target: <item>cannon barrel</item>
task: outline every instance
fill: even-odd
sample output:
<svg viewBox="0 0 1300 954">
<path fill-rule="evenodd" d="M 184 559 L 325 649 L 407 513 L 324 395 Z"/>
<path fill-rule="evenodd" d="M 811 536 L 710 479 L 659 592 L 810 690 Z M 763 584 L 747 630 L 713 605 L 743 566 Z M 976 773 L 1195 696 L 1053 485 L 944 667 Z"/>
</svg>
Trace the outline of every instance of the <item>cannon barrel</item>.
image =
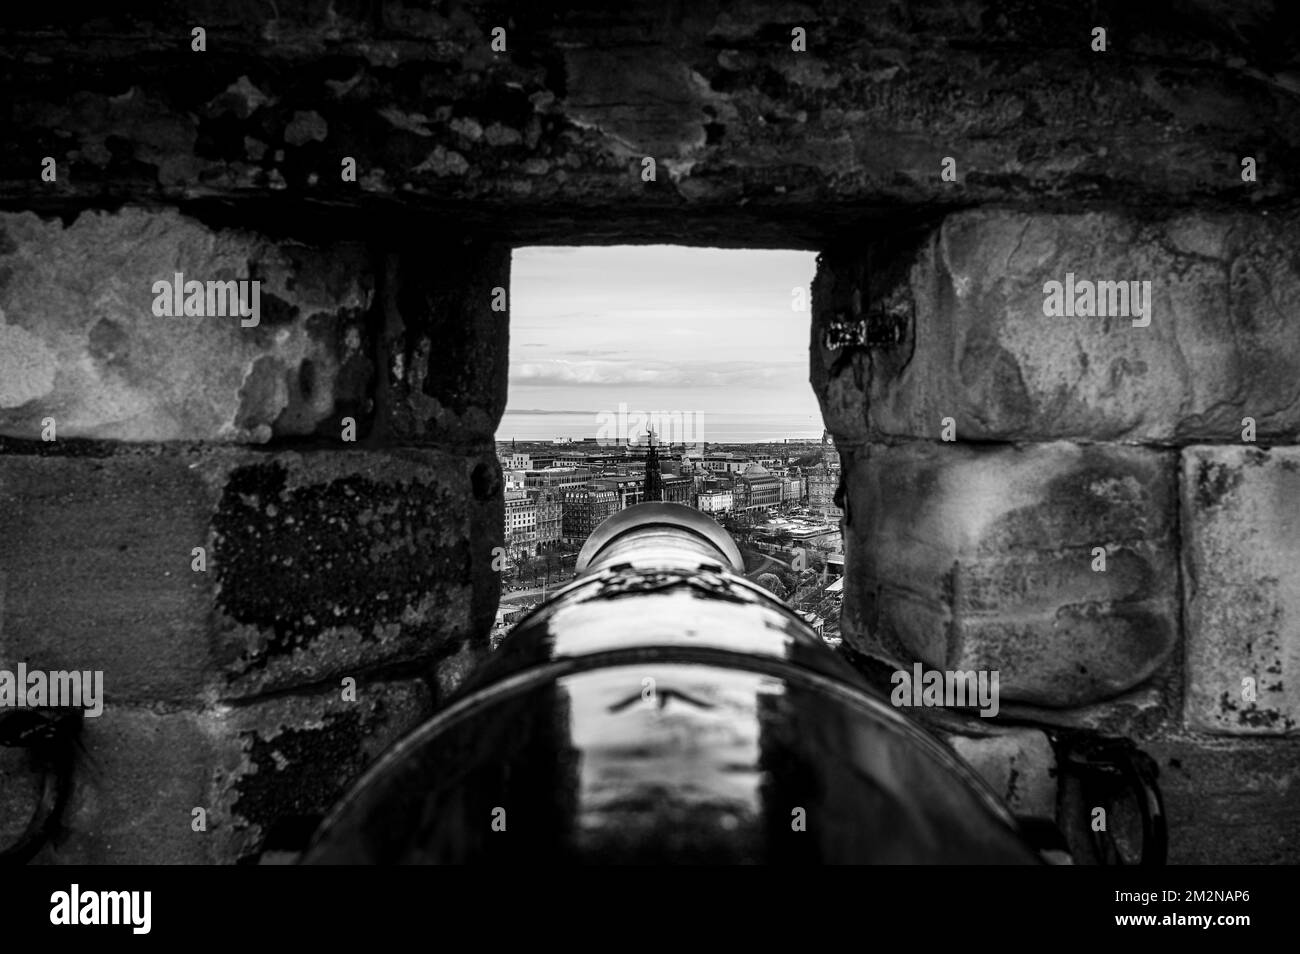
<svg viewBox="0 0 1300 954">
<path fill-rule="evenodd" d="M 525 617 L 451 703 L 383 755 L 326 818 L 304 857 L 304 863 L 628 862 L 653 863 L 1039 863 L 1039 857 L 1000 800 L 964 762 L 875 691 L 778 598 L 744 578 L 741 554 L 729 536 L 707 516 L 685 506 L 650 502 L 609 517 L 587 541 L 578 558 L 578 577 Z"/>
</svg>

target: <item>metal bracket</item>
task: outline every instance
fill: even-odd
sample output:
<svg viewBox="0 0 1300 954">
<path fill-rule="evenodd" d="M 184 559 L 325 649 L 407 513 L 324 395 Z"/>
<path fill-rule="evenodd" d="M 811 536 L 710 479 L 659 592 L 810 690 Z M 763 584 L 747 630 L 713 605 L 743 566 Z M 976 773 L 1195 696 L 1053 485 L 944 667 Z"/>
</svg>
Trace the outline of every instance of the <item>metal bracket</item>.
<svg viewBox="0 0 1300 954">
<path fill-rule="evenodd" d="M 826 349 L 833 350 L 853 347 L 874 348 L 891 347 L 902 343 L 911 316 L 907 309 L 895 306 L 891 308 L 881 308 L 856 317 L 849 310 L 838 310 L 827 324 L 823 339 Z"/>
<path fill-rule="evenodd" d="M 23 833 L 11 844 L 0 848 L 0 864 L 26 865 L 46 845 L 57 829 L 70 793 L 78 739 L 84 716 L 83 709 L 47 709 L 17 708 L 0 710 L 0 746 L 29 749 L 33 768 L 42 774 L 41 794 Z"/>
<path fill-rule="evenodd" d="M 1157 782 L 1158 768 L 1154 760 L 1129 739 L 1097 736 L 1089 733 L 1059 733 L 1050 733 L 1058 756 L 1058 764 L 1062 779 L 1074 779 L 1081 786 L 1085 805 L 1107 805 L 1111 810 L 1127 796 L 1135 797 L 1141 822 L 1142 840 L 1138 864 L 1143 866 L 1164 865 L 1167 859 L 1168 833 L 1162 795 Z M 1133 863 L 1125 858 L 1108 826 L 1108 830 L 1100 832 L 1090 829 L 1092 847 L 1097 863 L 1104 865 L 1125 865 Z"/>
</svg>

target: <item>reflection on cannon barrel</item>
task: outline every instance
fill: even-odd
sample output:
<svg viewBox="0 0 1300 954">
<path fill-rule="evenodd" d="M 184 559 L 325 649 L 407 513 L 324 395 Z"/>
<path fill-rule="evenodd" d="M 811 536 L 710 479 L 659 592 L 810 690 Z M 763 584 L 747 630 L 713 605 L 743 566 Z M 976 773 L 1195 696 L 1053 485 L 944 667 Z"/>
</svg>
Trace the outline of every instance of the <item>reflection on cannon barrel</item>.
<svg viewBox="0 0 1300 954">
<path fill-rule="evenodd" d="M 577 561 L 580 576 L 525 618 L 454 702 L 388 751 L 330 814 L 303 860 L 307 863 L 621 862 L 795 863 L 1039 863 L 1010 813 L 969 767 L 871 688 L 776 597 L 739 576 L 744 567 L 736 544 L 710 518 L 684 506 L 651 502 L 611 516 L 588 540 Z"/>
</svg>

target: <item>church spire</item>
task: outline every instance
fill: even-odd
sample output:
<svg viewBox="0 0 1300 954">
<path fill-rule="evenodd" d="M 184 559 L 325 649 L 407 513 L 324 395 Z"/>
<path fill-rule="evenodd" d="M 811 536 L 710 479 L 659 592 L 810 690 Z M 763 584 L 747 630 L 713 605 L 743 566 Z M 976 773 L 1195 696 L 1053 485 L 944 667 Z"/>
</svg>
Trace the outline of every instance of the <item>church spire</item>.
<svg viewBox="0 0 1300 954">
<path fill-rule="evenodd" d="M 657 453 L 655 448 L 653 431 L 649 431 L 649 446 L 646 461 L 643 501 L 647 502 L 656 501 L 663 501 L 662 484 Z"/>
</svg>

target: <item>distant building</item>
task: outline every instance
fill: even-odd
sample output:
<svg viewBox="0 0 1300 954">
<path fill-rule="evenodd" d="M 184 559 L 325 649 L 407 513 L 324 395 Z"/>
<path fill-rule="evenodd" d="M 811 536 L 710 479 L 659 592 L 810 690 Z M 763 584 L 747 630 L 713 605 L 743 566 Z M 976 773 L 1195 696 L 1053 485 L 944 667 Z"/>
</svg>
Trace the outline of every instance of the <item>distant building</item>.
<svg viewBox="0 0 1300 954">
<path fill-rule="evenodd" d="M 712 490 L 706 490 L 696 494 L 696 508 L 705 513 L 713 514 L 730 512 L 733 508 L 733 494 L 731 490 L 716 489 Z"/>
<path fill-rule="evenodd" d="M 834 503 L 834 496 L 839 484 L 839 471 L 832 472 L 822 464 L 808 470 L 806 478 L 808 507 L 814 514 L 827 519 L 840 519 L 843 515 L 842 510 Z"/>
<path fill-rule="evenodd" d="M 834 446 L 833 439 L 827 430 L 824 429 L 822 439 L 822 463 L 830 470 L 838 471 L 841 467 L 839 451 Z"/>
<path fill-rule="evenodd" d="M 692 502 L 693 482 L 692 478 L 684 476 L 666 476 L 661 479 L 662 493 L 662 500 L 666 502 L 678 503 L 690 506 Z"/>
<path fill-rule="evenodd" d="M 740 474 L 735 477 L 733 498 L 735 511 L 745 510 L 764 509 L 776 506 L 781 502 L 782 480 L 757 463 L 752 463 Z"/>
<path fill-rule="evenodd" d="M 517 559 L 523 556 L 534 556 L 537 551 L 537 506 L 524 490 L 505 490 L 505 549 L 511 558 Z"/>
<path fill-rule="evenodd" d="M 537 552 L 552 549 L 560 544 L 563 535 L 562 520 L 563 511 L 562 490 L 558 488 L 528 488 L 525 492 L 536 509 L 535 521 Z"/>
<path fill-rule="evenodd" d="M 704 469 L 715 473 L 736 474 L 743 472 L 751 463 L 750 459 L 742 455 L 724 452 L 716 452 L 705 455 L 701 463 Z"/>
<path fill-rule="evenodd" d="M 559 454 L 554 459 L 554 465 L 559 466 L 567 466 L 588 467 L 596 471 L 606 467 L 616 467 L 636 458 L 631 458 L 625 453 L 593 453 L 591 454 Z"/>
<path fill-rule="evenodd" d="M 522 605 L 510 606 L 502 610 L 502 622 L 507 625 L 512 625 L 533 609 L 536 603 L 527 603 Z"/>
<path fill-rule="evenodd" d="M 614 492 L 618 501 L 618 505 L 616 509 L 620 510 L 642 502 L 644 498 L 644 482 L 642 477 L 631 475 L 627 476 L 610 476 L 594 478 L 588 482 L 587 487 L 602 490 L 608 490 Z"/>
<path fill-rule="evenodd" d="M 800 477 L 793 477 L 787 476 L 781 478 L 781 503 L 801 502 L 805 496 L 804 480 Z"/>
<path fill-rule="evenodd" d="M 562 538 L 566 544 L 581 545 L 603 520 L 621 508 L 619 494 L 613 489 L 589 485 L 583 488 L 562 491 Z"/>
<path fill-rule="evenodd" d="M 570 489 L 584 486 L 591 477 L 591 471 L 588 467 L 555 466 L 542 469 L 526 470 L 523 475 L 523 485 L 527 488 Z"/>
</svg>

